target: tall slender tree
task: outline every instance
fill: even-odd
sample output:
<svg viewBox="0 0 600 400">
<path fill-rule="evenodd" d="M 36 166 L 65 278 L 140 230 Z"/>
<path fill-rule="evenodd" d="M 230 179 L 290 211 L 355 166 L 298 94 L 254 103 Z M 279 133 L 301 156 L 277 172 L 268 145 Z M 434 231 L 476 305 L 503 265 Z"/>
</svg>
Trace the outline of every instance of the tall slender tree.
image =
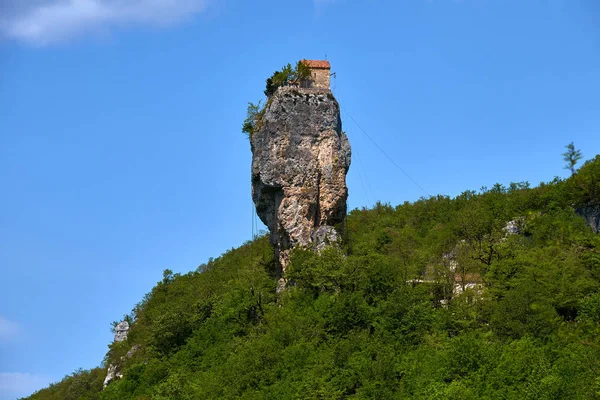
<svg viewBox="0 0 600 400">
<path fill-rule="evenodd" d="M 575 166 L 580 159 L 582 158 L 582 154 L 580 150 L 576 149 L 573 142 L 572 142 L 566 146 L 567 150 L 563 155 L 563 160 L 566 162 L 565 169 L 569 169 L 573 175 L 575 172 Z"/>
</svg>

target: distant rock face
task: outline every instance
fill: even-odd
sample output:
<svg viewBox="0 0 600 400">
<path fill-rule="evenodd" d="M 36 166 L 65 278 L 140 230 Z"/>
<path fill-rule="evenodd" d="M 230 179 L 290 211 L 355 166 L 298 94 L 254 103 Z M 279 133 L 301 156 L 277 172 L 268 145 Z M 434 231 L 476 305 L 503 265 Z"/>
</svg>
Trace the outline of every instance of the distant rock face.
<svg viewBox="0 0 600 400">
<path fill-rule="evenodd" d="M 514 219 L 510 221 L 508 221 L 503 229 L 506 235 L 510 235 L 519 234 L 523 231 L 525 222 L 526 222 L 526 218 L 522 216 Z"/>
<path fill-rule="evenodd" d="M 587 206 L 589 207 L 584 207 L 576 210 L 577 214 L 583 217 L 588 225 L 592 228 L 595 233 L 600 233 L 600 206 Z"/>
<path fill-rule="evenodd" d="M 127 336 L 130 326 L 129 328 L 129 324 L 127 321 L 123 321 L 116 325 L 115 330 L 114 341 L 117 342 L 121 342 L 127 340 Z"/>
<path fill-rule="evenodd" d="M 118 324 L 115 327 L 114 342 L 122 342 L 127 340 L 128 331 L 130 327 L 128 321 L 123 321 Z M 122 373 L 118 370 L 116 365 L 111 364 L 108 369 L 106 377 L 104 381 L 104 387 L 117 378 L 122 378 Z"/>
<path fill-rule="evenodd" d="M 351 162 L 351 149 L 346 135 L 342 132 L 339 105 L 329 90 L 322 90 L 281 87 L 268 101 L 266 111 L 257 130 L 251 137 L 252 161 L 252 196 L 258 215 L 270 231 L 271 239 L 281 266 L 285 270 L 290 249 L 296 246 L 304 246 L 320 250 L 328 243 L 338 240 L 334 226 L 343 222 L 346 212 L 347 188 L 345 178 Z"/>
</svg>

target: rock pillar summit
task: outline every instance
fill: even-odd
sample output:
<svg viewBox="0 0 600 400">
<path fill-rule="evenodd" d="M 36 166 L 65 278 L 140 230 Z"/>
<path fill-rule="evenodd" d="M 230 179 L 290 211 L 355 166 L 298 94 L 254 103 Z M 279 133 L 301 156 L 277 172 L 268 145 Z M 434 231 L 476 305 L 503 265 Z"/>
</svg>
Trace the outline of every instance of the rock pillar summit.
<svg viewBox="0 0 600 400">
<path fill-rule="evenodd" d="M 339 105 L 328 87 L 310 87 L 282 86 L 268 100 L 265 111 L 251 137 L 252 161 L 252 196 L 259 217 L 270 230 L 270 236 L 283 273 L 288 262 L 289 251 L 294 247 L 299 246 L 320 250 L 328 244 L 337 241 L 338 235 L 334 228 L 343 222 L 346 212 L 346 203 L 348 192 L 345 179 L 351 162 L 351 151 L 348 139 L 342 129 Z"/>
</svg>

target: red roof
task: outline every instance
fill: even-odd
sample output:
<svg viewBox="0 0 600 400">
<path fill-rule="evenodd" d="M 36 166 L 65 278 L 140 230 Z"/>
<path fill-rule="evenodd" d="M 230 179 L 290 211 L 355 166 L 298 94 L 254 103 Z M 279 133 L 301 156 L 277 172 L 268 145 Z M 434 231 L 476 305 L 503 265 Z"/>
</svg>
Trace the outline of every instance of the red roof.
<svg viewBox="0 0 600 400">
<path fill-rule="evenodd" d="M 330 65 L 329 61 L 325 60 L 302 60 L 302 62 L 310 68 L 319 68 L 330 69 Z"/>
</svg>

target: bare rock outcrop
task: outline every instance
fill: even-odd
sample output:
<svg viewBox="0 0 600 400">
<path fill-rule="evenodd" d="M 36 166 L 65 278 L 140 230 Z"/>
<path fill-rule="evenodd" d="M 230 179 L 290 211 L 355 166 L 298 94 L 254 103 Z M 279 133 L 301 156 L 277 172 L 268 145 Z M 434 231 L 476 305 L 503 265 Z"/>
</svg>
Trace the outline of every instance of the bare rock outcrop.
<svg viewBox="0 0 600 400">
<path fill-rule="evenodd" d="M 122 342 L 127 340 L 127 337 L 130 326 L 127 321 L 122 321 L 116 325 L 114 329 L 114 342 Z M 104 387 L 105 387 L 114 380 L 122 377 L 122 373 L 119 371 L 117 365 L 111 364 L 108 368 L 106 377 L 104 381 Z"/>
<path fill-rule="evenodd" d="M 130 327 L 128 322 L 126 321 L 122 321 L 116 325 L 114 330 L 115 332 L 114 337 L 114 341 L 117 342 L 122 342 L 126 340 L 127 340 L 127 338 L 128 332 Z"/>
<path fill-rule="evenodd" d="M 600 206 L 586 206 L 588 207 L 583 207 L 576 209 L 577 214 L 584 218 L 586 222 L 592 229 L 596 233 L 600 233 Z"/>
<path fill-rule="evenodd" d="M 351 162 L 351 149 L 346 135 L 342 131 L 339 104 L 328 89 L 322 90 L 282 87 L 268 100 L 264 115 L 257 123 L 257 129 L 251 137 L 252 161 L 252 196 L 258 215 L 270 231 L 271 239 L 281 266 L 285 270 L 290 249 L 297 246 L 303 246 L 319 250 L 329 243 L 337 240 L 337 233 L 334 227 L 343 222 L 346 212 L 346 203 L 348 192 L 345 178 Z"/>
</svg>

